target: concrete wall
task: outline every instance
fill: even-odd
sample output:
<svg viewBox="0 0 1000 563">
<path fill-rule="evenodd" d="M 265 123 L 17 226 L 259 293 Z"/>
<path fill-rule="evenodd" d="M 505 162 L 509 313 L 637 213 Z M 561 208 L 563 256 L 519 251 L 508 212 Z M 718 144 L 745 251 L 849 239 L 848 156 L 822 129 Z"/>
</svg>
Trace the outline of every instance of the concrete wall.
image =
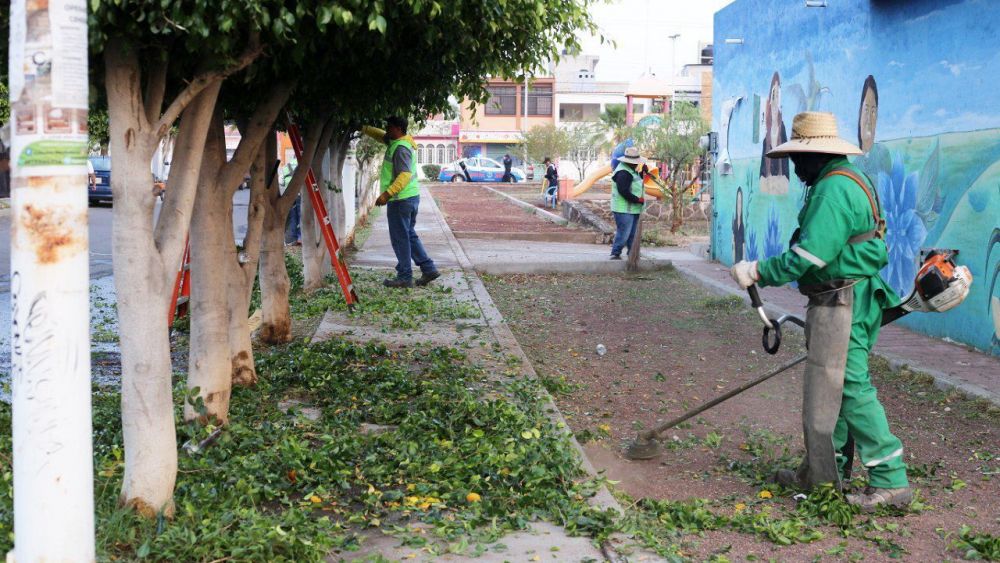
<svg viewBox="0 0 1000 563">
<path fill-rule="evenodd" d="M 724 262 L 773 256 L 785 250 L 805 193 L 790 167 L 780 162 L 762 170 L 762 152 L 790 135 L 793 115 L 807 109 L 835 112 L 841 136 L 861 145 L 868 153 L 855 160 L 875 181 L 887 215 L 890 262 L 882 274 L 900 295 L 910 293 L 921 247 L 960 248 L 960 262 L 970 267 L 976 279 L 967 303 L 947 314 L 914 314 L 901 321 L 915 330 L 964 342 L 995 355 L 1000 351 L 1000 116 L 996 93 L 1000 84 L 1000 59 L 996 49 L 1000 12 L 990 0 L 916 0 L 904 3 L 885 0 L 849 0 L 830 2 L 828 8 L 805 8 L 804 3 L 779 0 L 738 0 L 715 15 L 715 69 L 713 87 L 713 129 L 720 134 L 719 165 L 715 168 L 716 215 L 713 227 L 713 255 Z"/>
</svg>

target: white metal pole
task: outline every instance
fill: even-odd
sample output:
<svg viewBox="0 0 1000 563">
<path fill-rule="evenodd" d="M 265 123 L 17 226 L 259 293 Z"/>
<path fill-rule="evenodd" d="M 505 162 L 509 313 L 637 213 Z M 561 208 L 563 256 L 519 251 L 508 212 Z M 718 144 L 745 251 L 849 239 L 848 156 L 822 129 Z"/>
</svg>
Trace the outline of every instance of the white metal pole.
<svg viewBox="0 0 1000 563">
<path fill-rule="evenodd" d="M 90 365 L 87 177 L 88 53 L 86 0 L 50 0 L 46 2 L 11 1 L 9 84 L 11 104 L 12 213 L 11 218 L 12 398 L 15 559 L 18 563 L 42 561 L 91 561 L 95 559 Z"/>
</svg>

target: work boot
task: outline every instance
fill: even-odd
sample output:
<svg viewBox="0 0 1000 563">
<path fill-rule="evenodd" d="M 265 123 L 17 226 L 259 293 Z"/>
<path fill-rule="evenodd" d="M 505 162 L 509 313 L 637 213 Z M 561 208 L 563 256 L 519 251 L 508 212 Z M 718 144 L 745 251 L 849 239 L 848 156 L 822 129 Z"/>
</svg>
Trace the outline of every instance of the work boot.
<svg viewBox="0 0 1000 563">
<path fill-rule="evenodd" d="M 421 277 L 414 282 L 416 286 L 424 287 L 441 276 L 440 272 L 436 270 L 430 273 L 423 273 Z"/>
<path fill-rule="evenodd" d="M 622 260 L 622 256 L 619 254 L 613 254 L 610 256 L 610 260 Z"/>
<path fill-rule="evenodd" d="M 383 286 L 391 288 L 411 288 L 415 285 L 412 279 L 408 280 L 402 280 L 398 278 L 388 278 L 383 281 Z"/>
<path fill-rule="evenodd" d="M 864 512 L 873 512 L 880 506 L 890 506 L 898 508 L 905 508 L 909 505 L 913 498 L 913 494 L 912 489 L 908 487 L 891 489 L 881 488 L 876 488 L 869 486 L 861 494 L 851 494 L 845 495 L 848 503 L 859 507 Z"/>
</svg>

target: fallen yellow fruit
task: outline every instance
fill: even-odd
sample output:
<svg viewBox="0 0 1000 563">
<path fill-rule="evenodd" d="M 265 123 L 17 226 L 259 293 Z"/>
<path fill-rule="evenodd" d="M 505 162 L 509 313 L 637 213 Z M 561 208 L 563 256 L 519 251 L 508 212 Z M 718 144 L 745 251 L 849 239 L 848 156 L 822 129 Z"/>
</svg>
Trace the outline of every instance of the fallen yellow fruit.
<svg viewBox="0 0 1000 563">
<path fill-rule="evenodd" d="M 315 495 L 312 495 L 309 500 L 313 503 L 318 503 L 322 502 L 322 500 L 319 496 Z"/>
<path fill-rule="evenodd" d="M 772 493 L 770 491 L 766 490 L 762 490 L 759 494 L 759 498 L 764 499 L 769 499 L 773 497 Z"/>
<path fill-rule="evenodd" d="M 478 494 L 474 492 L 470 492 L 466 497 L 467 502 L 468 502 L 472 503 L 481 501 L 481 496 Z"/>
</svg>

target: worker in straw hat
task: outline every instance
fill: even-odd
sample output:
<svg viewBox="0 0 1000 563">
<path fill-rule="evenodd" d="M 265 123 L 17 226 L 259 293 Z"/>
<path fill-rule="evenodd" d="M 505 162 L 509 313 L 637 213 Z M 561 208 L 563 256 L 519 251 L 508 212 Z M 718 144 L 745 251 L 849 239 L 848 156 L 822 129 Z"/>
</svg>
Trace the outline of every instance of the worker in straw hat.
<svg viewBox="0 0 1000 563">
<path fill-rule="evenodd" d="M 788 252 L 759 262 L 737 262 L 731 269 L 732 278 L 744 289 L 755 283 L 761 286 L 780 286 L 797 280 L 800 292 L 809 297 L 805 336 L 809 345 L 804 379 L 803 422 L 806 456 L 797 470 L 779 470 L 773 478 L 782 485 L 809 488 L 828 481 L 840 485 L 849 479 L 856 447 L 870 479 L 865 491 L 847 495 L 848 501 L 870 512 L 880 505 L 907 506 L 912 499 L 900 440 L 891 433 L 886 416 L 869 376 L 868 357 L 878 335 L 883 309 L 897 305 L 900 299 L 878 273 L 888 262 L 883 213 L 871 180 L 845 158 L 863 151 L 839 136 L 834 114 L 806 111 L 794 116 L 791 139 L 768 152 L 768 158 L 790 157 L 796 174 L 808 190 Z"/>
<path fill-rule="evenodd" d="M 611 208 L 616 224 L 616 232 L 613 240 L 610 259 L 615 260 L 621 260 L 621 253 L 624 248 L 631 252 L 633 242 L 644 206 L 644 198 L 643 177 L 646 160 L 641 156 L 638 148 L 632 146 L 625 149 L 624 154 L 620 156 L 612 178 L 614 185 L 611 191 Z"/>
</svg>

